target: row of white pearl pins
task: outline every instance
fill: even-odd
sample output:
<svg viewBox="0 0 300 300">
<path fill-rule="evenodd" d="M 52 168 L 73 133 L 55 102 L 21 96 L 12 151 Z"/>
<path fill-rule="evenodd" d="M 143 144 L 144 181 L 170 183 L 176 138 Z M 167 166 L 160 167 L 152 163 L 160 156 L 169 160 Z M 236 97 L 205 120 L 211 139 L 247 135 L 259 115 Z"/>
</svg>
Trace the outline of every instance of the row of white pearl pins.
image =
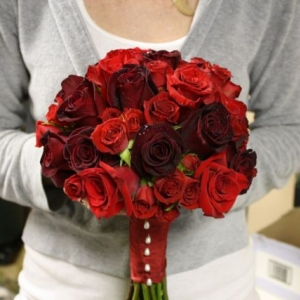
<svg viewBox="0 0 300 300">
<path fill-rule="evenodd" d="M 150 254 L 150 250 L 149 246 L 151 242 L 151 236 L 148 234 L 146 237 L 145 242 L 147 246 L 144 251 L 144 255 L 147 256 L 151 255 Z M 144 224 L 144 229 L 147 230 L 150 228 L 150 224 L 149 221 L 146 220 Z M 146 263 L 148 264 L 145 264 L 145 268 L 144 268 L 146 272 L 150 272 L 151 268 L 150 264 Z M 149 287 L 150 286 L 152 285 L 152 281 L 151 278 L 148 278 L 146 283 Z"/>
</svg>

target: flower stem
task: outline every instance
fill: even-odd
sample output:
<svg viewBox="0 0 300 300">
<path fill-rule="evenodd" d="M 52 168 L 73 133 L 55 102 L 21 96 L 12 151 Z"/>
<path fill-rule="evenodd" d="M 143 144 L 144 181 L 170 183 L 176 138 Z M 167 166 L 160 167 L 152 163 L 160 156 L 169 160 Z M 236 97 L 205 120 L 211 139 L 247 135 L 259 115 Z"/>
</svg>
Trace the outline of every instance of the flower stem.
<svg viewBox="0 0 300 300">
<path fill-rule="evenodd" d="M 169 300 L 167 290 L 167 285 L 166 276 L 163 280 L 162 284 L 163 288 L 163 300 Z"/>
<path fill-rule="evenodd" d="M 157 283 L 156 288 L 157 286 L 157 300 L 162 300 L 162 287 L 161 283 Z"/>
<path fill-rule="evenodd" d="M 155 290 L 155 286 L 153 283 L 150 287 L 150 291 L 152 299 L 153 300 L 157 300 L 157 298 Z"/>
<path fill-rule="evenodd" d="M 149 292 L 148 287 L 147 285 L 143 283 L 142 286 L 143 296 L 143 300 L 151 300 L 150 297 L 150 296 Z"/>
<path fill-rule="evenodd" d="M 133 285 L 134 285 L 134 289 L 133 293 L 132 300 L 139 300 L 140 284 L 134 282 Z"/>
</svg>

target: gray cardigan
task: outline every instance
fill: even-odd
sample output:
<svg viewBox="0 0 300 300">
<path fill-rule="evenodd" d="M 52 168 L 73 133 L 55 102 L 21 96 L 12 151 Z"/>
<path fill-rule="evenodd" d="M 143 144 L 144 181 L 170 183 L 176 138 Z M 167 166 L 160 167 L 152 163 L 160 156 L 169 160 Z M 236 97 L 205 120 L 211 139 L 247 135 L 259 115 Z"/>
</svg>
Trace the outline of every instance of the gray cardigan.
<svg viewBox="0 0 300 300">
<path fill-rule="evenodd" d="M 60 82 L 69 74 L 84 75 L 87 65 L 97 63 L 98 57 L 76 8 L 74 0 L 0 0 L 0 197 L 32 207 L 24 234 L 24 241 L 39 252 L 91 269 L 120 277 L 128 276 L 128 221 L 126 217 L 119 216 L 106 220 L 97 220 L 82 206 L 67 200 L 62 207 L 55 205 L 49 206 L 41 181 L 39 161 L 42 149 L 35 148 L 35 138 L 32 125 L 36 119 L 44 119 L 47 108 L 60 88 Z M 258 157 L 258 175 L 248 193 L 237 200 L 233 210 L 223 220 L 203 217 L 201 211 L 183 212 L 180 218 L 173 223 L 169 236 L 168 249 L 168 275 L 194 268 L 246 246 L 248 242 L 245 213 L 246 207 L 263 196 L 273 188 L 281 188 L 293 172 L 300 172 L 300 50 L 300 2 L 296 0 L 212 0 L 192 31 L 182 50 L 183 57 L 187 59 L 197 55 L 231 70 L 234 76 L 233 81 L 242 86 L 243 91 L 240 98 L 256 116 L 251 128 L 250 147 L 256 150 Z M 52 203 L 56 203 L 61 194 L 48 191 L 48 200 L 53 196 Z"/>
</svg>

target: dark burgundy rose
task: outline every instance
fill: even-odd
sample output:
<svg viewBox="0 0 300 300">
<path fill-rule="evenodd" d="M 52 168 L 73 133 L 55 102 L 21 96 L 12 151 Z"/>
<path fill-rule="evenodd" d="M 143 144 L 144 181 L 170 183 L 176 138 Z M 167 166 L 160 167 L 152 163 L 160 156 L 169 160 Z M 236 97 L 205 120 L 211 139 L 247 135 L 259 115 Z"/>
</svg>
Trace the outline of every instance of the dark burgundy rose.
<svg viewBox="0 0 300 300">
<path fill-rule="evenodd" d="M 65 179 L 75 173 L 70 168 L 67 161 L 65 160 L 63 155 L 65 144 L 67 138 L 64 136 L 55 132 L 47 131 L 44 135 L 41 140 L 42 144 L 44 147 L 42 156 L 40 161 L 42 169 L 41 171 L 43 176 L 50 178 L 53 182 L 55 186 L 59 187 L 63 187 Z"/>
<path fill-rule="evenodd" d="M 120 118 L 112 118 L 114 119 L 109 119 L 96 127 L 94 131 L 91 135 L 91 138 L 94 144 L 101 152 L 106 153 L 115 154 L 119 154 L 124 151 L 127 147 L 129 142 L 128 137 L 128 127 L 126 123 Z"/>
<path fill-rule="evenodd" d="M 148 124 L 156 124 L 165 122 L 171 124 L 176 124 L 179 118 L 180 114 L 180 109 L 178 105 L 171 99 L 170 95 L 166 92 L 161 92 L 155 96 L 148 101 L 144 101 L 144 112 L 145 118 Z"/>
<path fill-rule="evenodd" d="M 73 75 L 69 75 L 68 77 L 61 82 L 61 89 L 58 93 L 56 97 L 56 102 L 58 98 L 59 99 L 62 99 L 62 101 L 66 100 L 69 97 L 78 89 L 81 89 L 81 87 L 84 83 L 85 82 L 85 78 L 81 76 Z"/>
<path fill-rule="evenodd" d="M 226 165 L 226 161 L 225 152 L 210 156 L 207 160 L 202 161 L 195 173 L 194 178 L 200 181 L 200 186 L 199 203 L 201 208 L 206 216 L 211 216 L 217 218 L 222 218 L 224 213 L 227 213 L 233 205 L 237 197 L 248 185 L 248 179 L 242 174 L 230 169 Z"/>
<path fill-rule="evenodd" d="M 97 166 L 102 157 L 101 153 L 98 151 L 90 137 L 90 136 L 94 129 L 93 127 L 82 127 L 73 131 L 70 135 L 66 141 L 64 151 L 64 157 L 68 162 L 71 169 L 78 172 L 87 168 L 91 168 Z"/>
<path fill-rule="evenodd" d="M 186 64 L 181 67 L 175 70 L 173 75 L 167 75 L 167 87 L 171 97 L 181 106 L 186 107 L 193 109 L 197 108 L 206 101 L 208 101 L 213 97 L 214 87 L 211 80 L 210 76 L 196 65 L 192 64 Z"/>
<path fill-rule="evenodd" d="M 221 103 L 213 103 L 208 105 L 207 105 L 194 113 L 183 125 L 181 129 L 182 136 L 185 142 L 185 151 L 195 153 L 201 158 L 205 158 L 215 152 L 219 152 L 224 150 L 229 142 L 232 140 L 234 133 L 231 125 L 229 113 Z"/>
<path fill-rule="evenodd" d="M 153 189 L 150 187 L 146 185 L 142 186 L 141 186 L 133 200 L 133 213 L 136 218 L 145 219 L 149 218 L 155 215 L 157 210 L 158 205 L 156 200 L 154 196 Z"/>
<path fill-rule="evenodd" d="M 156 198 L 158 201 L 167 205 L 177 202 L 182 198 L 185 186 L 186 181 L 186 177 L 184 173 L 180 170 L 176 169 L 174 173 L 167 176 L 161 177 L 156 180 L 155 179 L 154 188 L 154 194 Z"/>
<path fill-rule="evenodd" d="M 179 51 L 175 50 L 170 52 L 166 50 L 161 50 L 157 51 L 155 50 L 151 50 L 144 53 L 144 58 L 146 62 L 149 61 L 162 61 L 167 63 L 172 69 L 176 69 L 181 61 L 181 54 Z"/>
<path fill-rule="evenodd" d="M 94 84 L 86 80 L 81 77 L 75 76 L 76 80 L 72 80 L 69 78 L 62 82 L 62 89 L 56 99 L 62 99 L 58 105 L 56 115 L 57 120 L 64 123 L 73 124 L 78 127 L 81 126 L 95 126 L 100 122 L 99 117 L 105 108 L 105 102 L 102 100 L 99 92 L 94 85 Z M 78 80 L 81 79 L 81 82 Z"/>
<path fill-rule="evenodd" d="M 89 92 L 89 89 L 85 87 L 81 90 L 76 91 L 62 103 L 57 112 L 57 116 L 58 120 L 62 122 L 66 122 L 74 124 L 77 124 L 77 126 L 96 126 L 99 122 L 98 116 L 99 114 L 96 107 L 93 97 Z"/>
<path fill-rule="evenodd" d="M 118 108 L 123 111 L 126 108 L 131 108 L 142 109 L 143 105 L 143 101 L 149 99 L 159 92 L 153 81 L 149 70 L 142 66 L 132 65 L 125 65 L 122 69 L 112 74 L 108 82 L 107 89 L 107 98 L 108 104 L 112 107 Z"/>
<path fill-rule="evenodd" d="M 63 80 L 61 84 L 62 88 L 58 93 L 55 99 L 55 102 L 57 102 L 59 107 L 65 100 L 66 100 L 70 97 L 77 91 L 81 91 L 86 88 L 88 88 L 88 92 L 93 99 L 94 99 L 94 103 L 96 107 L 98 114 L 102 113 L 106 106 L 101 96 L 99 88 L 93 83 L 85 78 L 80 76 L 74 75 L 70 75 L 64 80 Z"/>
<path fill-rule="evenodd" d="M 197 180 L 190 177 L 186 176 L 186 181 L 184 190 L 183 195 L 179 202 L 181 206 L 189 210 L 199 208 L 200 206 L 199 202 L 200 190 L 200 182 Z"/>
<path fill-rule="evenodd" d="M 247 191 L 250 186 L 253 179 L 256 175 L 257 173 L 257 169 L 255 168 L 257 159 L 256 151 L 255 153 L 252 149 L 248 149 L 248 150 L 242 152 L 238 152 L 237 154 L 233 156 L 229 163 L 229 167 L 236 171 L 237 172 L 244 174 L 248 180 L 248 185 L 243 192 L 244 193 Z"/>
<path fill-rule="evenodd" d="M 133 146 L 131 160 L 132 166 L 140 176 L 148 175 L 161 176 L 166 176 L 172 174 L 176 169 L 180 160 L 183 149 L 183 140 L 180 134 L 173 129 L 169 124 L 157 124 L 155 125 L 144 125 L 137 134 Z"/>
<path fill-rule="evenodd" d="M 162 203 L 160 203 L 157 210 L 156 217 L 159 221 L 169 223 L 173 221 L 180 216 L 180 212 L 176 204 L 166 205 Z"/>
</svg>

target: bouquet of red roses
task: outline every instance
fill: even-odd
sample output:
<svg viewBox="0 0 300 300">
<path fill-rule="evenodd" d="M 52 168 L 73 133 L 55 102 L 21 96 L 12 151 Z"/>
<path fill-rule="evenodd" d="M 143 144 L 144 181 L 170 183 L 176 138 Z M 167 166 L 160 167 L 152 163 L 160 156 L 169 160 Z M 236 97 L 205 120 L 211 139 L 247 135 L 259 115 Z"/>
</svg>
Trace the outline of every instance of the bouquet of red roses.
<svg viewBox="0 0 300 300">
<path fill-rule="evenodd" d="M 246 148 L 249 136 L 245 105 L 237 99 L 242 88 L 231 81 L 231 71 L 197 57 L 187 61 L 182 59 L 180 52 L 145 50 L 135 48 L 111 51 L 95 65 L 89 66 L 84 77 L 71 75 L 62 82 L 62 88 L 58 93 L 46 116 L 47 121 L 38 121 L 36 130 L 37 146 L 44 149 L 41 162 L 43 176 L 50 178 L 57 187 L 61 187 L 71 200 L 81 202 L 89 208 L 97 218 L 108 218 L 124 211 L 130 219 L 130 266 L 132 283 L 128 299 L 167 299 L 166 276 L 166 258 L 167 236 L 170 223 L 179 216 L 181 209 L 201 209 L 206 216 L 221 218 L 230 210 L 238 195 L 245 193 L 256 175 L 256 152 Z"/>
</svg>

